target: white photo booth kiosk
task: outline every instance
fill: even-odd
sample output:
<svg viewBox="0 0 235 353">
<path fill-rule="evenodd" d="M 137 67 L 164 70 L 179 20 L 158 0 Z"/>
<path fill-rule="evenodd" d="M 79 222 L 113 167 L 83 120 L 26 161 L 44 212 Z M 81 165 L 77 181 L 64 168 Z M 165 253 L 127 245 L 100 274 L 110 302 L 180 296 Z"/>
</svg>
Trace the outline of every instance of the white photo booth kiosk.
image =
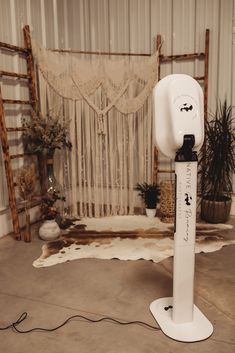
<svg viewBox="0 0 235 353">
<path fill-rule="evenodd" d="M 203 92 L 199 84 L 191 76 L 180 74 L 174 74 L 163 78 L 154 89 L 155 114 L 154 123 L 154 136 L 158 148 L 165 156 L 175 159 L 175 178 L 176 183 L 174 249 L 173 294 L 173 298 L 160 298 L 151 303 L 150 310 L 164 333 L 175 340 L 186 342 L 191 342 L 203 340 L 209 337 L 213 331 L 213 326 L 198 308 L 194 304 L 194 274 L 195 252 L 196 214 L 197 182 L 197 152 L 203 144 L 204 136 Z"/>
</svg>

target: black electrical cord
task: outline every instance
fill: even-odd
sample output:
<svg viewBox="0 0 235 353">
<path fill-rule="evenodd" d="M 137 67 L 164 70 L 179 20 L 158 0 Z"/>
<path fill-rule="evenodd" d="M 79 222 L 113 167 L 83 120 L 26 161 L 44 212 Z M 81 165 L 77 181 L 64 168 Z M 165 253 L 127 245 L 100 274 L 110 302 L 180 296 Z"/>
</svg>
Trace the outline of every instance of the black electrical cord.
<svg viewBox="0 0 235 353">
<path fill-rule="evenodd" d="M 56 330 L 64 326 L 69 322 L 74 319 L 79 318 L 92 323 L 99 323 L 103 321 L 108 321 L 116 323 L 122 325 L 131 325 L 133 324 L 142 326 L 148 329 L 156 330 L 160 330 L 160 328 L 141 321 L 138 321 L 122 322 L 116 319 L 109 317 L 103 317 L 97 320 L 91 319 L 81 315 L 77 315 L 71 316 L 68 318 L 61 324 L 53 328 L 47 328 L 37 327 L 30 329 L 26 330 L 22 330 L 17 327 L 22 323 L 22 322 L 26 320 L 28 314 L 27 312 L 23 312 L 18 319 L 14 322 L 5 327 L 0 327 L 0 330 L 7 330 L 11 328 L 15 331 L 19 333 L 28 333 L 36 331 L 44 331 L 51 332 Z"/>
<path fill-rule="evenodd" d="M 108 321 L 116 323 L 122 325 L 129 325 L 134 324 L 142 326 L 146 328 L 146 329 L 157 330 L 161 330 L 160 328 L 141 321 L 122 322 L 116 319 L 109 317 L 103 317 L 99 319 L 95 320 L 86 317 L 81 315 L 75 315 L 68 318 L 61 324 L 53 328 L 45 328 L 37 327 L 27 330 L 19 330 L 18 325 L 25 321 L 28 315 L 28 313 L 27 312 L 23 312 L 17 320 L 9 325 L 4 327 L 0 327 L 0 331 L 11 329 L 16 332 L 21 334 L 33 332 L 37 331 L 40 332 L 46 332 L 44 331 L 50 332 L 55 331 L 64 326 L 70 321 L 73 319 L 80 318 L 92 323 L 98 323 L 104 321 Z M 223 340 L 219 340 L 211 338 L 211 340 L 218 342 L 227 344 L 231 345 L 235 345 L 235 343 L 233 342 Z"/>
</svg>

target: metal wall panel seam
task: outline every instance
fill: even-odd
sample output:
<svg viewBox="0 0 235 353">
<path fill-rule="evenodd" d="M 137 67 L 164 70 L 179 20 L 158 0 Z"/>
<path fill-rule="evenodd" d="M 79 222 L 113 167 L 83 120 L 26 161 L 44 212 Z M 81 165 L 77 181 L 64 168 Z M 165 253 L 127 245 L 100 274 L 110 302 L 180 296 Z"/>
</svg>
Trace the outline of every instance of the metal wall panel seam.
<svg viewBox="0 0 235 353">
<path fill-rule="evenodd" d="M 45 10 L 45 3 L 44 1 L 46 0 L 40 0 L 41 12 L 41 23 L 42 39 L 42 44 L 45 48 L 47 45 L 47 40 L 46 31 L 46 27 Z"/>
<path fill-rule="evenodd" d="M 232 69 L 231 78 L 232 82 L 231 93 L 231 103 L 234 107 L 235 105 L 235 0 L 233 0 L 233 18 L 232 35 L 232 62 L 231 71 Z M 235 182 L 234 183 L 235 185 Z"/>
<path fill-rule="evenodd" d="M 232 10 L 233 4 L 233 0 L 228 0 L 225 2 L 221 3 L 221 11 L 220 36 L 219 40 L 220 46 L 220 50 L 219 73 L 219 81 L 218 88 L 219 86 L 218 96 L 222 101 L 227 97 L 229 104 L 230 102 L 232 81 L 231 80 L 232 58 L 232 17 L 233 15 Z"/>
<path fill-rule="evenodd" d="M 57 4 L 57 0 L 53 0 L 53 17 L 54 21 L 53 25 L 54 35 L 54 42 L 55 48 L 59 48 L 59 44 L 58 29 L 58 13 Z"/>
<path fill-rule="evenodd" d="M 33 29 L 32 27 L 32 23 L 31 8 L 31 0 L 26 0 L 26 5 L 27 19 L 27 23 L 29 26 L 32 32 Z"/>
<path fill-rule="evenodd" d="M 69 45 L 68 30 L 68 17 L 67 2 L 68 1 L 64 0 L 63 3 L 64 22 L 64 47 L 67 49 L 69 49 Z"/>
</svg>

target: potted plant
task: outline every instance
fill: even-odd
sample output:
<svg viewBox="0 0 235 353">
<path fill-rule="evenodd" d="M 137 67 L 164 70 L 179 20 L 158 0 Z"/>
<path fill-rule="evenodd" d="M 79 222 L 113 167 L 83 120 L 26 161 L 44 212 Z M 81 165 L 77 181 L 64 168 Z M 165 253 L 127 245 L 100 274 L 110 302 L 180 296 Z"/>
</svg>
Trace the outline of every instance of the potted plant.
<svg viewBox="0 0 235 353">
<path fill-rule="evenodd" d="M 233 123 L 232 106 L 227 104 L 227 100 L 225 100 L 223 104 L 220 102 L 212 119 L 206 123 L 205 130 L 205 144 L 200 155 L 199 163 L 202 179 L 202 192 L 201 215 L 202 219 L 211 223 L 219 223 L 226 222 L 229 217 L 231 206 L 231 197 L 233 189 L 232 180 L 233 173 L 235 172 L 235 130 Z"/>
<path fill-rule="evenodd" d="M 149 184 L 145 182 L 143 183 L 137 183 L 136 188 L 137 191 L 139 191 L 138 195 L 142 198 L 146 207 L 146 212 L 147 216 L 151 218 L 155 217 L 156 211 L 156 207 L 159 200 L 160 190 L 157 184 L 153 183 L 154 184 Z"/>
<path fill-rule="evenodd" d="M 39 237 L 44 240 L 52 240 L 58 238 L 60 234 L 60 228 L 57 223 L 55 219 L 59 216 L 59 212 L 55 206 L 56 200 L 60 200 L 64 201 L 64 197 L 62 197 L 58 194 L 59 193 L 55 191 L 52 193 L 47 193 L 42 199 L 41 208 L 41 212 L 42 218 L 44 221 L 39 230 Z"/>
</svg>

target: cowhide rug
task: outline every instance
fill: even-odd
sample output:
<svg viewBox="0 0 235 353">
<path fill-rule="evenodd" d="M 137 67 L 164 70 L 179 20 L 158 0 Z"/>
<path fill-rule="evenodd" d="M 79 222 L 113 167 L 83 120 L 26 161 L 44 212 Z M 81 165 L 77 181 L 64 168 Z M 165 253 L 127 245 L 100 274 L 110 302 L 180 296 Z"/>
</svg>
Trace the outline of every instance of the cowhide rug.
<svg viewBox="0 0 235 353">
<path fill-rule="evenodd" d="M 114 217 L 106 217 L 105 221 L 101 219 L 84 219 L 66 233 L 63 234 L 59 240 L 48 242 L 42 246 L 42 253 L 40 257 L 32 263 L 34 267 L 46 267 L 65 262 L 77 259 L 88 258 L 109 259 L 132 260 L 144 259 L 153 261 L 157 263 L 173 255 L 173 247 L 174 243 L 173 236 L 173 225 L 162 223 L 158 218 L 150 219 L 144 216 L 118 216 Z M 204 252 L 212 252 L 221 249 L 224 245 L 235 244 L 235 237 L 227 236 L 225 231 L 232 229 L 232 225 L 219 224 L 215 225 L 201 223 L 197 225 L 195 253 Z"/>
</svg>

